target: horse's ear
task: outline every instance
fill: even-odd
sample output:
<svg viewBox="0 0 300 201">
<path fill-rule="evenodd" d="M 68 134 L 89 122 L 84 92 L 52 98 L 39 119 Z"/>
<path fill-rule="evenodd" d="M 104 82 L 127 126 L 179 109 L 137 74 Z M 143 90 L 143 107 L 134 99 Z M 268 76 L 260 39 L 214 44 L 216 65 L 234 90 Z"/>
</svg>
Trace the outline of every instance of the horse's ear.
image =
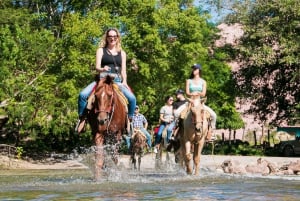
<svg viewBox="0 0 300 201">
<path fill-rule="evenodd" d="M 107 75 L 105 79 L 105 83 L 109 85 L 112 83 L 112 77 L 108 75 Z"/>
<path fill-rule="evenodd" d="M 203 97 L 202 99 L 201 97 L 201 103 L 205 103 L 207 99 L 207 97 Z"/>
<path fill-rule="evenodd" d="M 99 82 L 100 78 L 99 74 L 95 74 L 94 77 L 95 82 Z"/>
</svg>

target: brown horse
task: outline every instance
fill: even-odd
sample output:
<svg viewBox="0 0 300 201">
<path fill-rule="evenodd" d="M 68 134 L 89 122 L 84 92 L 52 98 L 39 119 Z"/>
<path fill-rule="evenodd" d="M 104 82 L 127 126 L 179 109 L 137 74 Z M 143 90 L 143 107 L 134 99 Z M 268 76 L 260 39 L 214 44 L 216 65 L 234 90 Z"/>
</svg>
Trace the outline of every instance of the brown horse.
<svg viewBox="0 0 300 201">
<path fill-rule="evenodd" d="M 194 174 L 197 175 L 199 174 L 200 162 L 200 158 L 201 154 L 205 141 L 205 139 L 209 131 L 210 127 L 208 119 L 209 114 L 205 111 L 203 105 L 204 100 L 194 100 L 190 107 L 189 111 L 188 111 L 186 116 L 183 120 L 183 135 L 181 141 L 181 152 L 184 159 L 185 167 L 186 165 L 186 170 L 188 174 L 192 174 L 193 168 L 191 161 L 193 156 L 194 170 Z"/>
<path fill-rule="evenodd" d="M 141 161 L 141 159 L 144 153 L 144 150 L 149 147 L 148 146 L 146 142 L 146 136 L 138 129 L 134 129 L 134 132 L 132 136 L 131 145 L 131 159 L 133 166 L 134 169 L 137 169 L 140 171 Z M 136 164 L 137 160 L 137 156 L 138 158 L 138 169 L 137 166 Z"/>
<path fill-rule="evenodd" d="M 125 128 L 128 120 L 127 117 L 126 107 L 124 103 L 122 103 L 122 97 L 119 96 L 120 92 L 116 84 L 114 84 L 113 80 L 109 75 L 99 81 L 95 90 L 94 97 L 93 108 L 89 114 L 88 118 L 91 128 L 96 148 L 95 178 L 98 179 L 101 175 L 101 171 L 104 166 L 104 145 L 109 145 L 113 147 L 112 152 L 113 152 L 112 157 L 113 161 L 117 164 L 118 160 L 117 155 L 119 147 L 122 137 L 122 132 Z"/>
</svg>

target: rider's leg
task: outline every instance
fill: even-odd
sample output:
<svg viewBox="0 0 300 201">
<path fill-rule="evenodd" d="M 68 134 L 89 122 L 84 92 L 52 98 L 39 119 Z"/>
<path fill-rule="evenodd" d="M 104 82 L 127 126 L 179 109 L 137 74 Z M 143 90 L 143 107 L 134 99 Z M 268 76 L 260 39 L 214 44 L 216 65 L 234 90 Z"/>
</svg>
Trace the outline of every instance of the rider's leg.
<svg viewBox="0 0 300 201">
<path fill-rule="evenodd" d="M 214 137 L 214 131 L 216 128 L 216 122 L 217 116 L 215 112 L 209 107 L 205 105 L 204 104 L 204 109 L 208 111 L 210 114 L 212 119 L 211 121 L 211 125 L 212 129 L 208 132 L 207 140 L 210 140 L 213 135 Z"/>
<path fill-rule="evenodd" d="M 91 83 L 85 88 L 80 92 L 78 99 L 78 109 L 79 119 L 76 126 L 75 131 L 79 133 L 83 130 L 85 123 L 86 114 L 84 113 L 86 112 L 87 100 L 96 84 L 95 80 L 94 82 Z"/>
<path fill-rule="evenodd" d="M 82 116 L 84 114 L 84 110 L 85 110 L 87 104 L 87 100 L 93 89 L 96 83 L 97 82 L 93 82 L 91 83 L 85 88 L 80 92 L 78 99 L 78 112 L 79 116 Z"/>
<path fill-rule="evenodd" d="M 167 143 L 169 143 L 173 130 L 175 126 L 175 121 L 174 121 L 170 123 L 168 128 L 167 129 Z"/>
<path fill-rule="evenodd" d="M 144 133 L 147 139 L 147 143 L 149 147 L 150 150 L 151 147 L 151 142 L 152 144 L 151 140 L 151 136 L 149 132 L 144 128 L 139 129 Z"/>
<path fill-rule="evenodd" d="M 127 98 L 128 102 L 128 115 L 130 119 L 132 119 L 132 115 L 133 116 L 136 105 L 136 98 L 133 93 L 132 93 L 130 89 L 129 89 L 120 83 L 118 81 L 117 83 L 120 89 L 126 98 Z"/>
<path fill-rule="evenodd" d="M 206 105 L 204 105 L 205 110 L 207 110 L 210 114 L 212 118 L 212 123 L 211 121 L 212 125 L 212 128 L 215 129 L 216 129 L 216 122 L 217 116 L 215 112 L 209 107 Z"/>
<path fill-rule="evenodd" d="M 124 136 L 126 143 L 128 151 L 130 151 L 131 141 L 131 137 L 127 136 Z"/>
<path fill-rule="evenodd" d="M 175 110 L 174 115 L 176 119 L 180 117 L 182 112 L 188 107 L 188 102 L 182 105 L 178 108 Z"/>
<path fill-rule="evenodd" d="M 160 124 L 159 130 L 157 134 L 155 139 L 155 143 L 154 152 L 157 152 L 158 148 L 159 150 L 159 145 L 162 139 L 162 133 L 165 128 L 166 124 L 165 123 L 161 123 L 163 124 Z"/>
</svg>

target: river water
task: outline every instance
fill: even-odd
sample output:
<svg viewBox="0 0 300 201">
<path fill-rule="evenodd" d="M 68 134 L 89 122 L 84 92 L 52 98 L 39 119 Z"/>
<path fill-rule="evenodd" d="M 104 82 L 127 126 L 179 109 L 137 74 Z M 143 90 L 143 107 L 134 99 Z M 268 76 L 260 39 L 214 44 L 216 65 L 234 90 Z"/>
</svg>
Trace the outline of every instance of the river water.
<svg viewBox="0 0 300 201">
<path fill-rule="evenodd" d="M 106 173 L 102 180 L 95 182 L 93 179 L 93 173 L 88 169 L 66 170 L 1 170 L 0 175 L 0 200 L 32 200 L 36 201 L 57 200 L 148 200 L 236 200 L 270 200 L 274 201 L 279 200 L 299 200 L 300 188 L 300 178 L 296 176 L 291 177 L 267 176 L 252 176 L 230 175 L 211 171 L 203 169 L 200 176 L 187 176 L 183 170 L 175 166 L 166 171 L 161 170 L 147 169 L 138 172 L 124 168 L 110 168 Z"/>
</svg>

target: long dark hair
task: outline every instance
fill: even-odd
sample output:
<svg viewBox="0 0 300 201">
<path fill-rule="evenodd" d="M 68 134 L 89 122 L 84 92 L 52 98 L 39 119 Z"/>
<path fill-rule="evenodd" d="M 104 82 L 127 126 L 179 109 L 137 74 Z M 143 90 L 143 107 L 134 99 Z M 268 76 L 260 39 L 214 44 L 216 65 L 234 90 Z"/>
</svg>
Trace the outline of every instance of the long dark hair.
<svg viewBox="0 0 300 201">
<path fill-rule="evenodd" d="M 165 102 L 166 104 L 171 97 L 172 99 L 172 96 L 170 95 L 168 96 L 166 96 L 165 98 Z"/>
<path fill-rule="evenodd" d="M 193 79 L 194 78 L 194 74 L 193 73 L 194 69 L 192 69 L 192 71 L 190 75 L 189 79 Z M 203 70 L 199 69 L 199 77 L 202 77 L 202 71 Z"/>
</svg>

